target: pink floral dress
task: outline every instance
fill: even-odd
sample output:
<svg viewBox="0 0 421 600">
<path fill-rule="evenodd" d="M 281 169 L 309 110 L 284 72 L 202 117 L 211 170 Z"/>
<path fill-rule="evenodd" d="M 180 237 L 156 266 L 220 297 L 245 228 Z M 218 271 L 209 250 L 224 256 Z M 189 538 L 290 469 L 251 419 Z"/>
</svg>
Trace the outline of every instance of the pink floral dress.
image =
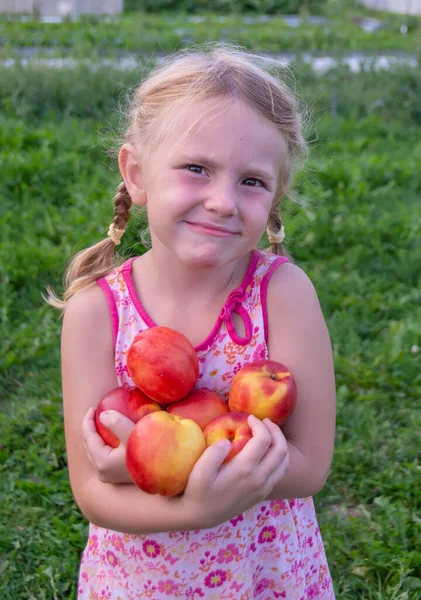
<svg viewBox="0 0 421 600">
<path fill-rule="evenodd" d="M 264 501 L 225 523 L 210 529 L 141 535 L 133 535 L 109 530 L 90 524 L 88 542 L 82 556 L 77 597 L 81 600 L 135 600 L 139 599 L 240 600 L 285 598 L 289 600 L 334 600 L 334 594 L 324 549 L 317 522 L 312 498 Z M 227 399 L 232 378 L 245 363 L 268 357 L 266 299 L 267 288 L 272 272 L 287 259 L 255 250 L 247 273 L 240 287 L 231 292 L 209 336 L 196 349 L 201 370 L 197 386 L 211 389 Z M 133 338 L 139 331 L 155 325 L 146 312 L 136 294 L 131 274 L 133 258 L 98 282 L 108 298 L 114 334 L 116 371 L 119 383 L 134 385 L 127 372 L 126 355 Z M 233 310 L 241 315 L 245 325 L 245 337 L 238 337 L 232 321 Z"/>
</svg>

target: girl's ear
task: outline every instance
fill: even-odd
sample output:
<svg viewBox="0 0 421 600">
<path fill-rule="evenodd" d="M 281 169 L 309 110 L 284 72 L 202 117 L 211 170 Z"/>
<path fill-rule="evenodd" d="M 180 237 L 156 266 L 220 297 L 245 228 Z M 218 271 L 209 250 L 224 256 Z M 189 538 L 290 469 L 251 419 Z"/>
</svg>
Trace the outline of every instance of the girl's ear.
<svg viewBox="0 0 421 600">
<path fill-rule="evenodd" d="M 132 144 L 126 143 L 120 149 L 118 157 L 119 168 L 127 190 L 133 202 L 136 206 L 145 206 L 147 202 L 146 194 L 143 188 L 143 180 L 140 162 L 139 162 L 136 149 Z"/>
</svg>

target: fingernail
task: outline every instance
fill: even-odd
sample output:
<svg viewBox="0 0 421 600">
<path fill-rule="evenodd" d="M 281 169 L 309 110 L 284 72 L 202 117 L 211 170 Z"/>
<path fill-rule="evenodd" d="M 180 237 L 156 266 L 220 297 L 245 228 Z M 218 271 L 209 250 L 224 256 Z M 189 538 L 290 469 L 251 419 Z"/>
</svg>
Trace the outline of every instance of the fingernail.
<svg viewBox="0 0 421 600">
<path fill-rule="evenodd" d="M 231 442 L 227 439 L 223 439 L 225 440 L 220 440 L 220 442 L 219 443 L 223 450 L 227 450 L 231 448 Z"/>
<path fill-rule="evenodd" d="M 108 425 L 112 420 L 114 416 L 116 411 L 110 410 L 106 410 L 101 413 L 99 419 L 100 417 L 101 424 L 102 422 L 105 426 L 108 422 Z"/>
</svg>

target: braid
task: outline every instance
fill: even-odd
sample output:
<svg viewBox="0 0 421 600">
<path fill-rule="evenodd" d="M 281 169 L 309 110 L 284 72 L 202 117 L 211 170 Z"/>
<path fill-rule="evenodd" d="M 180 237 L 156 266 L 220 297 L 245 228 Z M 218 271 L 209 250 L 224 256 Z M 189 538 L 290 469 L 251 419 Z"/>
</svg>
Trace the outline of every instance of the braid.
<svg viewBox="0 0 421 600">
<path fill-rule="evenodd" d="M 116 228 L 121 229 L 125 229 L 130 216 L 130 209 L 132 202 L 131 198 L 128 192 L 124 180 L 118 186 L 116 195 L 114 197 L 113 201 L 115 208 L 115 214 L 113 222 Z"/>
<path fill-rule="evenodd" d="M 108 235 L 116 246 L 120 243 L 120 240 L 126 229 L 128 221 L 130 217 L 130 209 L 132 202 L 131 198 L 128 192 L 124 181 L 122 181 L 117 188 L 117 192 L 113 199 L 114 207 L 114 219 L 108 231 Z"/>
<path fill-rule="evenodd" d="M 282 217 L 276 205 L 274 205 L 271 210 L 269 214 L 267 226 L 267 230 L 269 241 L 271 244 L 270 250 L 273 254 L 280 255 L 285 255 L 282 247 L 283 231 Z"/>
</svg>

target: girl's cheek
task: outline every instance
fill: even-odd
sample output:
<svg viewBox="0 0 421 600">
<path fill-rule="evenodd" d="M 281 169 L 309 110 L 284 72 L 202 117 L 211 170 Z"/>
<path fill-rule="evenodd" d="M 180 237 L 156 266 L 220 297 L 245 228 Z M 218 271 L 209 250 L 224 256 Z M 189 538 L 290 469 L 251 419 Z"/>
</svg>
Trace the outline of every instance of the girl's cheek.
<svg viewBox="0 0 421 600">
<path fill-rule="evenodd" d="M 205 177 L 195 176 L 191 174 L 187 173 L 182 173 L 179 177 L 179 184 L 183 186 L 184 188 L 194 190 L 203 189 L 209 182 Z"/>
<path fill-rule="evenodd" d="M 183 193 L 194 192 L 203 189 L 207 182 L 204 177 L 196 176 L 196 177 L 190 173 L 181 171 L 175 173 L 168 178 L 167 183 L 178 189 L 182 189 Z"/>
<path fill-rule="evenodd" d="M 266 222 L 268 218 L 271 208 L 272 204 L 270 198 L 261 196 L 263 197 L 247 198 L 243 203 L 243 214 L 253 218 L 257 220 L 262 220 Z"/>
</svg>

